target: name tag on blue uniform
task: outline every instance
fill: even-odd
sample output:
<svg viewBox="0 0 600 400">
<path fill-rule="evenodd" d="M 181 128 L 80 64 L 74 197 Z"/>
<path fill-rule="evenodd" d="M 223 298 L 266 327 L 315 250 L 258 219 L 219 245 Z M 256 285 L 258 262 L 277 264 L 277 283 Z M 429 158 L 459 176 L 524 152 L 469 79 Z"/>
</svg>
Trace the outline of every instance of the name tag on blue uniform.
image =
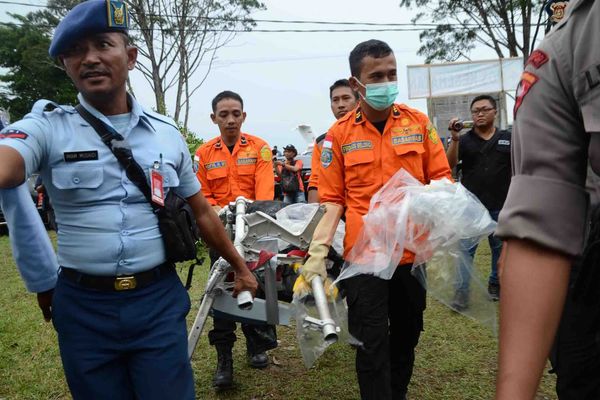
<svg viewBox="0 0 600 400">
<path fill-rule="evenodd" d="M 89 151 L 64 152 L 64 161 L 66 162 L 89 161 L 94 160 L 98 160 L 98 150 L 91 150 Z"/>
</svg>

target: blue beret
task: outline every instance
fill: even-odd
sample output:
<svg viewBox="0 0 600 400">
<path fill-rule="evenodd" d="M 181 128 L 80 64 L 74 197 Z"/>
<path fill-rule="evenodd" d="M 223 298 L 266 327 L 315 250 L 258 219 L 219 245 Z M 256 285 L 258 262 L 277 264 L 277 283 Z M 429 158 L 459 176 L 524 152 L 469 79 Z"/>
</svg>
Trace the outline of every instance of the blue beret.
<svg viewBox="0 0 600 400">
<path fill-rule="evenodd" d="M 93 34 L 105 32 L 120 32 L 127 33 L 129 25 L 129 16 L 127 6 L 124 2 L 115 0 L 89 0 L 79 4 L 69 11 L 56 28 L 49 50 L 50 57 L 57 57 L 70 47 L 74 41 Z"/>
</svg>

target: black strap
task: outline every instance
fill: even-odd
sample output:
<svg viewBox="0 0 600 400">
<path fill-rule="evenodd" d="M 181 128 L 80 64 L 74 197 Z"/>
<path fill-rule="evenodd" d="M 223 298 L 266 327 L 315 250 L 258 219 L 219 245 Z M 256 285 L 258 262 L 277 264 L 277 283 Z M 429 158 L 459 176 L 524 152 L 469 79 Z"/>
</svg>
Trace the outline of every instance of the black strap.
<svg viewBox="0 0 600 400">
<path fill-rule="evenodd" d="M 110 128 L 100 120 L 88 111 L 79 103 L 75 108 L 82 118 L 92 126 L 103 142 L 111 151 L 125 171 L 127 176 L 141 191 L 155 211 L 162 208 L 151 200 L 151 191 L 146 178 L 146 175 L 141 167 L 134 158 L 132 151 L 128 144 L 122 135 Z"/>
</svg>

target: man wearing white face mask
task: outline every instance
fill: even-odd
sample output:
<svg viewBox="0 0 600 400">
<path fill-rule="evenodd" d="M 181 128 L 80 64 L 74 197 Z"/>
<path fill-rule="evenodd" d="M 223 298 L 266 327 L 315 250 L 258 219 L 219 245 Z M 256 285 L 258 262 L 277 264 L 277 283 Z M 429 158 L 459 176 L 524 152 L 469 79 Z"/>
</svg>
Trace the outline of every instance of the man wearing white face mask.
<svg viewBox="0 0 600 400">
<path fill-rule="evenodd" d="M 320 202 L 326 205 L 327 212 L 317 227 L 309 249 L 309 256 L 302 270 L 303 279 L 309 282 L 318 275 L 326 279 L 325 260 L 336 226 L 344 209 L 346 218 L 346 233 L 344 241 L 344 254 L 346 261 L 362 227 L 362 218 L 368 211 L 371 197 L 402 167 L 425 185 L 434 179 L 451 178 L 451 172 L 441 143 L 434 128 L 425 114 L 394 101 L 398 94 L 396 60 L 391 48 L 383 41 L 370 40 L 359 44 L 350 53 L 349 61 L 352 76 L 349 80 L 352 89 L 360 94 L 360 106 L 338 120 L 329 130 L 323 143 L 319 181 Z M 414 350 L 423 327 L 423 312 L 425 308 L 425 290 L 410 273 L 415 254 L 406 251 L 392 278 L 385 280 L 369 275 L 361 275 L 342 281 L 347 294 L 349 331 L 363 344 L 357 349 L 356 368 L 362 399 L 404 399 L 412 373 L 415 355 Z"/>
</svg>

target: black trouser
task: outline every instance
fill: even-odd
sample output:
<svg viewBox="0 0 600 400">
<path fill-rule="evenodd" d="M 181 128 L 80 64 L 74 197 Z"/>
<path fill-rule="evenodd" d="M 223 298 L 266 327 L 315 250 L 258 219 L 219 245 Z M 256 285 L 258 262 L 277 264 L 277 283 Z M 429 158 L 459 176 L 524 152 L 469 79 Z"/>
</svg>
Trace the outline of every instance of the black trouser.
<svg viewBox="0 0 600 400">
<path fill-rule="evenodd" d="M 556 391 L 560 400 L 600 400 L 600 326 L 599 322 L 600 312 L 597 305 L 586 305 L 582 298 L 574 302 L 573 293 L 573 284 L 576 280 L 580 267 L 577 263 L 572 269 L 569 288 L 562 317 L 550 358 L 557 377 Z"/>
<path fill-rule="evenodd" d="M 349 329 L 350 333 L 364 345 L 357 348 L 356 368 L 362 400 L 376 400 L 403 399 L 406 394 L 409 382 L 412 374 L 415 357 L 414 351 L 423 328 L 423 314 L 426 304 L 425 289 L 411 274 L 411 265 L 401 265 L 396 270 L 391 280 L 384 280 L 366 275 L 362 275 L 342 281 L 347 294 Z"/>
<path fill-rule="evenodd" d="M 242 323 L 242 330 L 246 338 L 246 345 L 247 351 L 251 354 L 257 354 L 277 347 L 277 340 L 276 329 L 274 325 L 260 324 L 252 324 Z M 236 322 L 230 320 L 219 318 L 213 318 L 214 326 L 212 330 L 208 333 L 209 343 L 214 346 L 221 346 L 232 347 L 236 339 L 235 331 L 236 329 Z M 211 266 L 220 257 L 217 253 L 211 250 L 210 252 Z M 264 294 L 260 290 L 256 292 L 256 297 L 264 299 Z"/>
</svg>

